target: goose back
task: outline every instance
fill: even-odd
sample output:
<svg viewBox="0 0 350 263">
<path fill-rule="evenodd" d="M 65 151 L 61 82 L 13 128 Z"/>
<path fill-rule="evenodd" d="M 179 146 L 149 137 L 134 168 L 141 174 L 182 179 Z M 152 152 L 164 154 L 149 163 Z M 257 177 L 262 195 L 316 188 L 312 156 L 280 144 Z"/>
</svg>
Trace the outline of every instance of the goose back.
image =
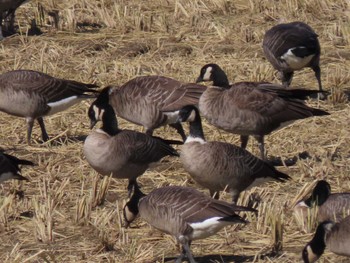
<svg viewBox="0 0 350 263">
<path fill-rule="evenodd" d="M 213 125 L 230 132 L 242 135 L 263 135 L 268 134 L 274 130 L 287 124 L 292 121 L 309 117 L 315 115 L 325 115 L 329 114 L 321 110 L 311 108 L 304 104 L 301 100 L 294 98 L 292 90 L 280 94 L 279 89 L 282 86 L 272 84 L 248 82 L 241 82 L 232 85 L 229 89 L 214 87 L 208 88 L 201 97 L 199 103 L 199 108 L 204 117 Z"/>
<path fill-rule="evenodd" d="M 193 240 L 207 237 L 214 234 L 225 226 L 239 222 L 246 222 L 234 213 L 244 210 L 223 201 L 212 199 L 196 190 L 190 188 L 175 186 L 169 186 L 160 188 L 154 190 L 148 195 L 140 200 L 139 205 L 139 212 L 141 217 L 155 228 L 174 236 L 178 239 L 185 237 L 189 240 Z M 222 218 L 220 223 L 212 226 L 212 229 L 207 229 L 204 225 L 202 230 L 199 225 L 207 220 Z M 235 220 L 230 220 L 230 217 L 237 219 Z M 248 207 L 246 211 L 252 211 Z"/>
<path fill-rule="evenodd" d="M 132 79 L 119 88 L 115 88 L 110 95 L 110 102 L 114 109 L 117 115 L 129 121 L 145 127 L 148 129 L 153 129 L 165 124 L 174 123 L 177 118 L 171 113 L 178 110 L 185 105 L 197 105 L 200 96 L 206 88 L 205 86 L 194 84 L 186 84 L 173 79 L 161 76 L 143 76 Z"/>
<path fill-rule="evenodd" d="M 91 84 L 86 84 L 75 81 L 55 78 L 40 72 L 28 70 L 15 70 L 0 75 L 0 110 L 13 115 L 23 117 L 27 117 L 29 116 L 34 118 L 49 114 L 53 114 L 59 111 L 67 108 L 74 104 L 81 99 L 96 96 L 92 94 L 98 93 L 94 88 L 98 86 Z"/>
<path fill-rule="evenodd" d="M 290 23 L 276 25 L 266 32 L 263 41 L 263 49 L 267 58 L 274 67 L 276 69 L 282 71 L 290 71 L 299 70 L 304 67 L 313 66 L 319 63 L 320 51 L 320 45 L 318 40 L 318 36 L 310 26 L 302 22 L 294 22 Z M 289 51 L 291 56 L 295 52 L 297 57 L 304 58 L 299 61 L 288 59 L 289 55 Z"/>
<path fill-rule="evenodd" d="M 327 234 L 326 232 L 326 240 L 327 248 L 331 251 L 336 254 L 350 257 L 350 216 L 349 216 L 347 217 L 346 217 L 338 223 L 335 223 L 331 229 Z"/>
</svg>

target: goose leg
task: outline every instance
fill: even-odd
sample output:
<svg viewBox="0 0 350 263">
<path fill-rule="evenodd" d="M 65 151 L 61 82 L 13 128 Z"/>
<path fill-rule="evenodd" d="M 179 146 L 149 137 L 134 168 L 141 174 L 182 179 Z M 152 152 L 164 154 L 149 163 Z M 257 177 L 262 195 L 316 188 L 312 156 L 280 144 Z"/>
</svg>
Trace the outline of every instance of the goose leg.
<svg viewBox="0 0 350 263">
<path fill-rule="evenodd" d="M 293 71 L 291 72 L 282 72 L 281 76 L 282 74 L 282 76 L 281 80 L 283 85 L 287 88 L 291 83 L 294 73 Z"/>
<path fill-rule="evenodd" d="M 190 248 L 190 242 L 185 242 L 183 245 L 183 249 L 184 249 L 188 259 L 190 263 L 196 263 L 196 261 L 195 261 L 191 251 Z"/>
<path fill-rule="evenodd" d="M 249 137 L 249 136 L 242 135 L 240 136 L 241 144 L 241 148 L 245 149 L 247 145 Z"/>
<path fill-rule="evenodd" d="M 49 139 L 49 137 L 46 131 L 44 122 L 42 117 L 38 117 L 37 120 L 40 126 L 42 133 L 42 138 L 44 142 L 48 141 Z"/>
<path fill-rule="evenodd" d="M 26 118 L 27 126 L 27 142 L 29 146 L 31 143 L 31 138 L 32 130 L 34 123 L 34 119 L 30 117 L 28 117 Z"/>
<path fill-rule="evenodd" d="M 169 127 L 175 128 L 182 138 L 183 142 L 185 142 L 187 138 L 185 134 L 184 130 L 181 123 L 173 123 L 168 125 L 171 126 Z"/>
<path fill-rule="evenodd" d="M 319 91 L 323 91 L 321 81 L 321 73 L 320 68 L 317 64 L 317 66 L 315 66 L 312 68 L 315 73 L 315 76 L 318 82 L 319 87 Z"/>
<path fill-rule="evenodd" d="M 153 134 L 154 129 L 147 129 L 145 133 L 150 136 L 154 135 Z"/>
<path fill-rule="evenodd" d="M 258 142 L 260 151 L 260 155 L 262 160 L 266 160 L 265 150 L 264 143 L 264 136 L 260 136 L 260 135 L 258 136 L 254 136 Z"/>
</svg>

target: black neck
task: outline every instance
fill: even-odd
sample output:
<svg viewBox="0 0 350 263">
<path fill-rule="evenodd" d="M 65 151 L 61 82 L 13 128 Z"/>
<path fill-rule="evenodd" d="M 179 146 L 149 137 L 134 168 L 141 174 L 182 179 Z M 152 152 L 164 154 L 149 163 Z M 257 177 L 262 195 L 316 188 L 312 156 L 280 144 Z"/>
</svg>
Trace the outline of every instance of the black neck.
<svg viewBox="0 0 350 263">
<path fill-rule="evenodd" d="M 112 107 L 108 104 L 106 105 L 105 105 L 103 109 L 104 111 L 102 118 L 102 125 L 101 129 L 107 133 L 111 136 L 113 136 L 119 133 L 120 129 L 118 128 L 118 124 L 116 116 L 114 111 Z"/>
<path fill-rule="evenodd" d="M 195 117 L 194 121 L 190 122 L 190 130 L 189 135 L 192 137 L 196 138 L 200 138 L 204 140 L 205 140 L 204 134 L 203 130 L 200 116 L 199 112 L 197 108 L 195 108 Z"/>
<path fill-rule="evenodd" d="M 226 74 L 220 67 L 216 68 L 212 75 L 213 81 L 213 85 L 216 86 L 224 88 L 226 88 L 226 89 L 230 87 L 230 85 Z"/>
<path fill-rule="evenodd" d="M 327 187 L 324 189 L 315 189 L 312 194 L 305 202 L 309 207 L 312 207 L 314 205 L 320 206 L 324 203 L 325 203 L 329 196 L 330 196 L 330 192 Z"/>
<path fill-rule="evenodd" d="M 324 227 L 324 224 L 327 222 L 320 224 L 319 225 L 316 230 L 315 234 L 313 238 L 309 243 L 310 246 L 312 250 L 316 255 L 320 256 L 323 254 L 326 247 L 325 241 L 326 231 Z"/>
</svg>

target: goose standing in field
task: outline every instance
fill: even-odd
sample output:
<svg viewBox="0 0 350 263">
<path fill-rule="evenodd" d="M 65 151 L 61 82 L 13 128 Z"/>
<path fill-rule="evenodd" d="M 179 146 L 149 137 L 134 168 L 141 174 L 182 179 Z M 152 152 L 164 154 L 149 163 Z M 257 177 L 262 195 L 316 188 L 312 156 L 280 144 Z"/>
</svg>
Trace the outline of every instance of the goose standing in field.
<svg viewBox="0 0 350 263">
<path fill-rule="evenodd" d="M 319 224 L 316 230 L 315 234 L 313 238 L 305 247 L 302 252 L 302 256 L 304 263 L 312 263 L 318 260 L 324 252 L 326 247 L 332 252 L 336 254 L 345 256 L 350 257 L 350 215 L 341 221 L 337 223 L 330 221 L 325 221 Z"/>
<path fill-rule="evenodd" d="M 49 137 L 46 131 L 43 119 L 44 116 L 51 115 L 64 110 L 82 100 L 88 98 L 96 97 L 98 92 L 94 89 L 98 85 L 90 84 L 86 84 L 75 81 L 56 78 L 40 72 L 28 70 L 14 70 L 0 75 L 0 111 L 19 117 L 25 117 L 27 122 L 27 142 L 30 144 L 33 125 L 36 119 L 41 127 L 43 141 L 47 141 Z"/>
<path fill-rule="evenodd" d="M 0 0 L 0 39 L 1 41 L 4 37 L 3 35 L 2 24 L 2 20 L 7 18 L 9 17 L 10 19 L 8 29 L 10 31 L 14 31 L 14 15 L 17 8 L 24 3 L 28 1 L 29 0 Z"/>
<path fill-rule="evenodd" d="M 155 129 L 167 124 L 176 129 L 185 142 L 186 137 L 181 123 L 176 123 L 178 111 L 184 106 L 189 105 L 197 105 L 200 97 L 206 88 L 206 86 L 193 83 L 184 83 L 167 77 L 159 76 L 140 76 L 129 81 L 120 87 L 114 87 L 110 93 L 110 103 L 114 109 L 116 115 L 138 125 L 141 125 L 145 128 L 148 135 L 152 135 Z"/>
<path fill-rule="evenodd" d="M 124 207 L 124 217 L 127 226 L 140 214 L 141 218 L 154 227 L 159 230 L 175 237 L 178 242 L 182 245 L 182 253 L 175 262 L 180 263 L 187 257 L 190 263 L 194 263 L 195 261 L 191 252 L 190 247 L 192 241 L 205 238 L 213 235 L 226 226 L 238 223 L 248 223 L 235 212 L 244 211 L 257 212 L 254 209 L 240 206 L 211 198 L 204 194 L 192 188 L 176 186 L 168 186 L 156 189 L 146 196 L 135 186 L 134 192 L 130 200 Z"/>
<path fill-rule="evenodd" d="M 20 174 L 21 170 L 19 166 L 20 165 L 29 165 L 33 166 L 34 164 L 33 162 L 26 160 L 17 158 L 17 157 L 7 154 L 0 152 L 0 183 L 4 182 L 4 181 L 12 179 L 23 180 L 29 180 Z"/>
<path fill-rule="evenodd" d="M 339 221 L 348 215 L 350 215 L 350 193 L 335 193 L 331 194 L 331 187 L 328 182 L 324 180 L 319 180 L 316 185 L 310 197 L 303 201 L 299 201 L 294 208 L 294 213 L 300 213 L 302 217 L 307 218 L 308 214 L 308 210 L 316 206 L 318 207 L 317 212 L 317 218 L 318 222 L 327 221 L 329 220 L 337 222 Z"/>
<path fill-rule="evenodd" d="M 219 191 L 226 190 L 232 194 L 232 201 L 237 202 L 240 192 L 260 184 L 264 182 L 273 180 L 283 182 L 290 179 L 288 175 L 278 171 L 271 165 L 256 157 L 246 150 L 234 145 L 228 143 L 215 141 L 207 142 L 205 140 L 200 117 L 198 109 L 193 106 L 187 106 L 179 111 L 179 120 L 189 122 L 190 126 L 190 133 L 181 150 L 180 159 L 185 169 L 198 184 L 209 189 L 211 196 L 219 197 Z"/>
<path fill-rule="evenodd" d="M 263 41 L 263 49 L 266 57 L 276 70 L 280 72 L 282 78 L 282 82 L 284 86 L 288 87 L 292 80 L 294 71 L 303 69 L 305 67 L 310 67 L 315 73 L 318 83 L 320 92 L 322 90 L 321 77 L 321 73 L 319 65 L 320 57 L 320 45 L 318 40 L 318 36 L 310 26 L 302 22 L 291 22 L 293 23 L 279 24 L 273 27 L 266 32 Z"/>
<path fill-rule="evenodd" d="M 260 154 L 262 159 L 265 159 L 264 136 L 279 128 L 283 127 L 293 121 L 314 116 L 330 115 L 325 111 L 309 107 L 303 102 L 308 96 L 319 93 L 319 91 L 298 89 L 290 90 L 284 89 L 283 86 L 264 82 L 240 82 L 230 85 L 224 71 L 216 64 L 208 64 L 202 67 L 197 82 L 206 81 L 213 81 L 213 87 L 208 87 L 199 100 L 199 108 L 202 115 L 207 119 L 210 124 L 229 132 L 240 135 L 241 139 L 241 147 L 245 148 L 248 141 L 249 135 L 253 135 L 259 143 Z"/>
<path fill-rule="evenodd" d="M 108 87 L 102 90 L 99 96 L 91 105 L 88 112 L 92 129 L 98 120 L 102 120 L 102 127 L 90 133 L 86 139 L 83 148 L 85 156 L 89 164 L 99 173 L 103 175 L 111 175 L 116 178 L 124 178 L 129 180 L 128 190 L 130 195 L 133 186 L 138 184 L 136 179 L 148 169 L 151 163 L 157 162 L 165 156 L 179 156 L 175 149 L 170 146 L 167 141 L 162 139 L 153 137 L 146 134 L 130 130 L 122 130 L 118 128 L 117 118 L 113 109 L 109 103 L 110 93 L 110 88 Z"/>
</svg>

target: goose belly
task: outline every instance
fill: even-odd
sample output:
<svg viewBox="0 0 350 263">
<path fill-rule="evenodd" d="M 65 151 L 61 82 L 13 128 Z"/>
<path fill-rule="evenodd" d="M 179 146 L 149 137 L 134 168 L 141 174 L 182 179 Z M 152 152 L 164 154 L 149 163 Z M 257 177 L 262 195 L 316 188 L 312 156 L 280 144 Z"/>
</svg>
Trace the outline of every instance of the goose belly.
<svg viewBox="0 0 350 263">
<path fill-rule="evenodd" d="M 20 91 L 14 92 L 16 91 L 0 91 L 0 110 L 9 114 L 20 117 L 38 117 L 44 115 L 47 111 L 48 108 L 42 98 L 37 94 L 29 94 L 28 92 Z"/>
</svg>

